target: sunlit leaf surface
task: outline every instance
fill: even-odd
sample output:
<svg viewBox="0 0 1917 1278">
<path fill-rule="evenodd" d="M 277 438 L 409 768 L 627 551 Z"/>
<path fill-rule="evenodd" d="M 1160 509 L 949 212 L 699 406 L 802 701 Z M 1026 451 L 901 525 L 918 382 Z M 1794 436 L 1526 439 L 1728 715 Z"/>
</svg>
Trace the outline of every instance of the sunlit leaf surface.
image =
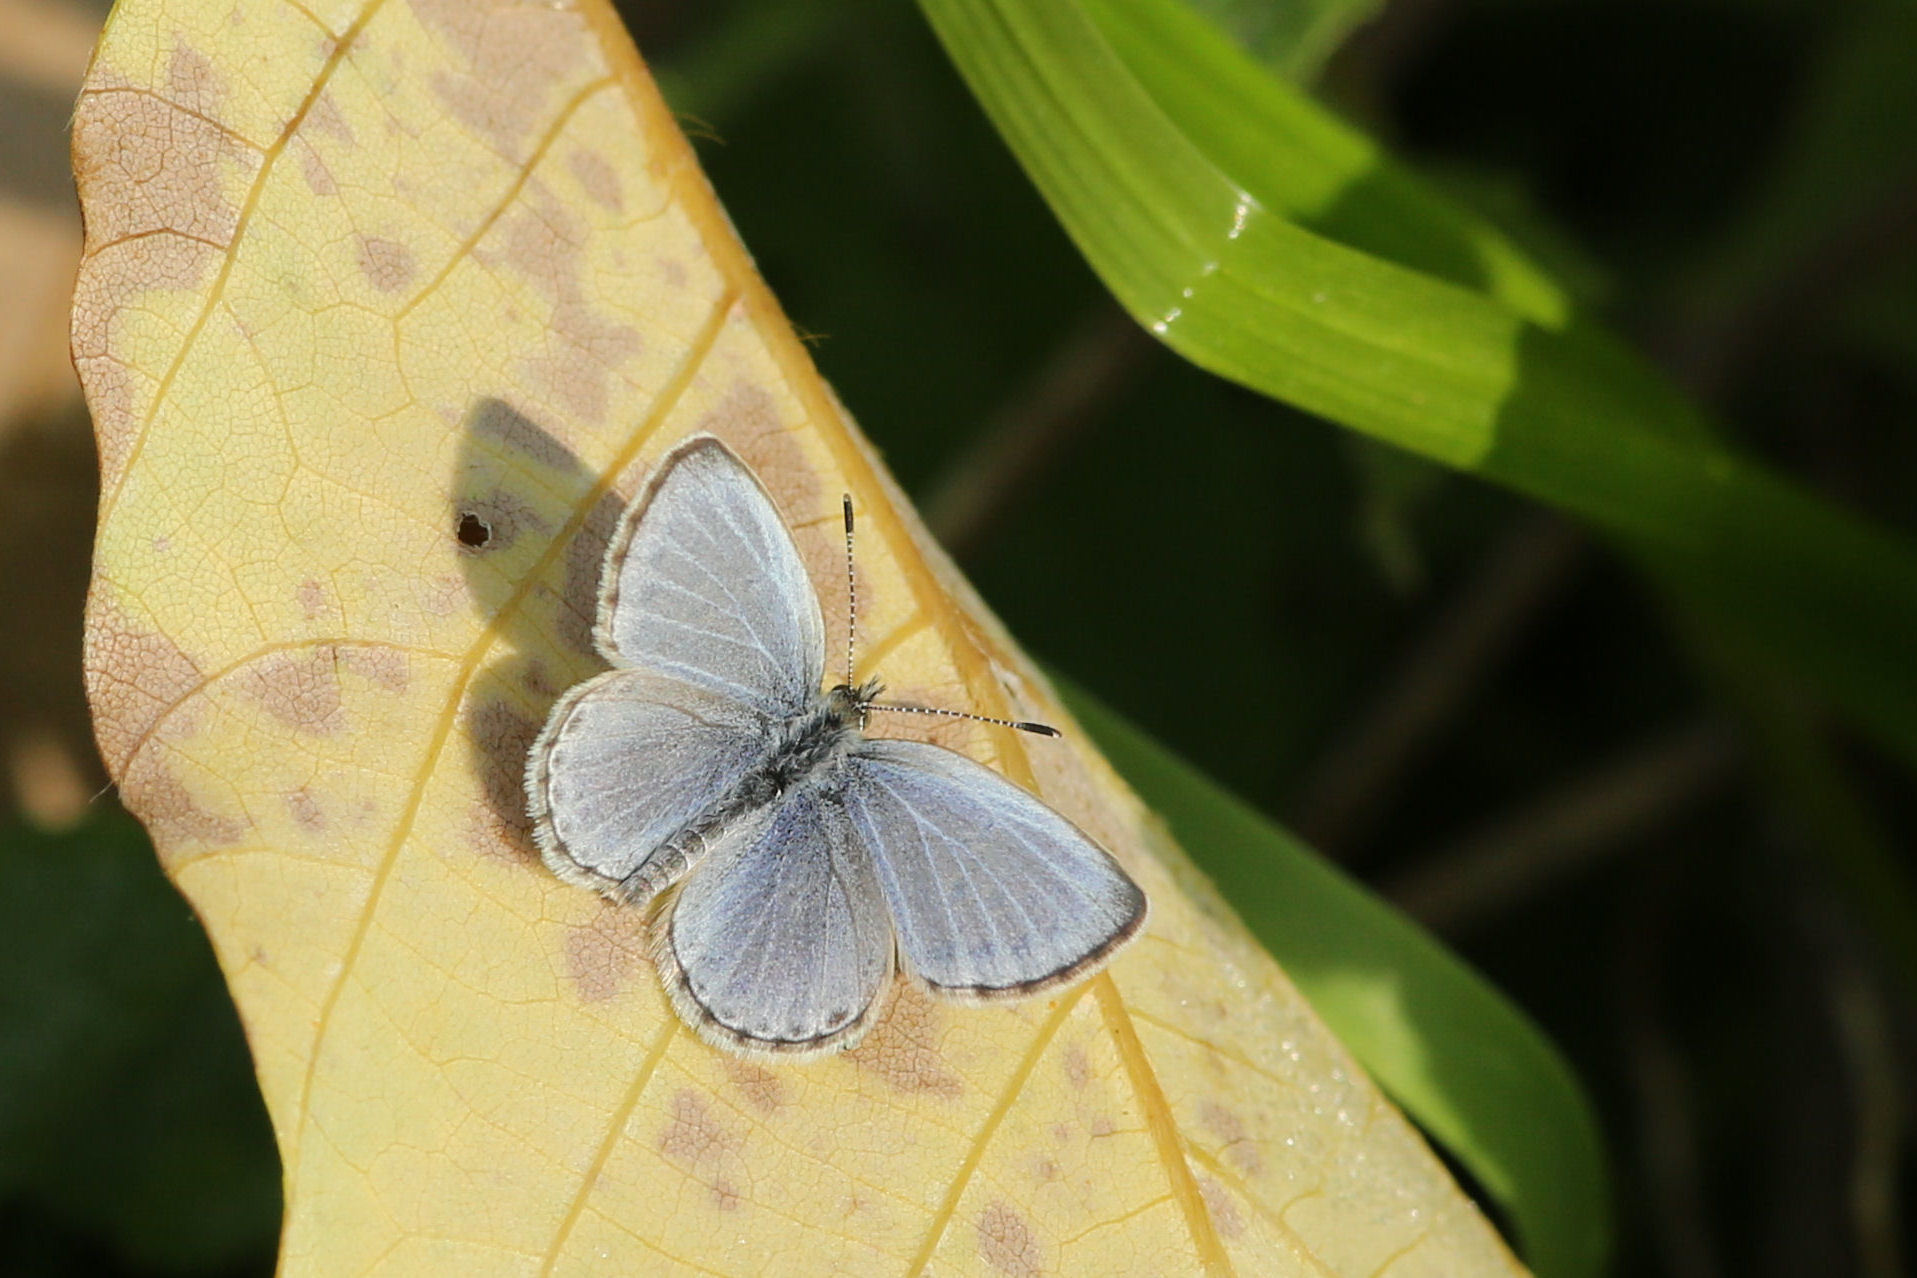
<svg viewBox="0 0 1917 1278">
<path fill-rule="evenodd" d="M 938 1273 L 1466 1275 L 1516 1270 L 1498 1238 L 1236 922 L 1193 901 L 1139 809 L 1080 739 L 1033 743 L 963 723 L 938 735 L 1037 790 L 1114 848 L 1156 901 L 1151 931 L 1104 976 L 1021 1006 L 958 1009 L 907 996 L 857 1052 L 808 1066 L 765 1069 L 706 1048 L 671 1016 L 644 955 L 637 917 L 553 880 L 529 851 L 520 781 L 525 747 L 558 690 L 594 670 L 586 633 L 605 532 L 655 460 L 688 433 L 716 432 L 753 464 L 783 506 L 840 635 L 846 620 L 836 504 L 847 489 L 862 506 L 862 662 L 901 693 L 996 714 L 1054 717 L 1045 689 L 936 553 L 814 370 L 740 248 L 609 8 L 598 3 L 197 3 L 127 0 L 112 17 L 75 120 L 75 154 L 89 235 L 73 336 L 103 455 L 102 521 L 89 618 L 88 671 L 101 744 L 126 798 L 208 926 L 245 1021 L 286 1168 L 285 1273 Z"/>
</svg>

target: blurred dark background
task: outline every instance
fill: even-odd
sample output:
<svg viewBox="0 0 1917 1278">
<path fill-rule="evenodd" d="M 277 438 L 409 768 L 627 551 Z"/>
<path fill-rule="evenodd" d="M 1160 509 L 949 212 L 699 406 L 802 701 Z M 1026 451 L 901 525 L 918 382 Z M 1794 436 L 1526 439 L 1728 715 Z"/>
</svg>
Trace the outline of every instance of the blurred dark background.
<svg viewBox="0 0 1917 1278">
<path fill-rule="evenodd" d="M 1215 381 L 1154 346 L 1117 314 L 958 81 L 914 8 L 897 0 L 648 0 L 622 5 L 747 243 L 834 384 L 985 596 L 1028 648 L 1423 919 L 1525 1007 L 1563 1047 L 1592 1090 L 1617 1157 L 1620 1274 L 1893 1275 L 1909 1272 L 1913 920 L 1892 893 L 1859 892 L 1859 857 L 1908 880 L 1917 810 L 1908 774 L 1781 689 L 1724 681 L 1724 665 L 1607 549 L 1536 507 Z M 1740 443 L 1827 495 L 1910 532 L 1917 504 L 1917 7 L 1899 0 L 1400 0 L 1293 72 L 1453 196 L 1497 220 L 1715 411 Z M 233 1016 L 198 928 L 109 794 L 86 728 L 78 652 L 94 487 L 91 439 L 64 351 L 66 296 L 79 245 L 63 129 L 104 4 L 93 0 L 0 0 L 0 794 L 0 1273 L 253 1275 L 271 1270 L 278 1208 L 274 1154 Z M 1283 15 L 1265 0 L 1199 0 L 1259 51 L 1275 48 Z"/>
</svg>

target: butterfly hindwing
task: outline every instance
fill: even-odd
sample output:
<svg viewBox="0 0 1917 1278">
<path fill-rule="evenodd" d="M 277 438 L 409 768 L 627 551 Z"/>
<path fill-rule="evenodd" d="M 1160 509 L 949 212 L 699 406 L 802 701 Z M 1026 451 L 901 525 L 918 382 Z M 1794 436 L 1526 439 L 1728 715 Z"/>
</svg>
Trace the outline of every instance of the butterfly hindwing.
<svg viewBox="0 0 1917 1278">
<path fill-rule="evenodd" d="M 680 889 L 659 922 L 654 947 L 680 1016 L 710 1039 L 743 1052 L 812 1054 L 856 1041 L 883 1007 L 895 969 L 892 925 L 869 856 L 856 840 L 836 796 L 824 785 L 800 785 L 771 804 L 727 826 Z"/>
<path fill-rule="evenodd" d="M 645 670 L 612 670 L 571 688 L 554 708 L 528 756 L 527 789 L 534 832 L 547 865 L 563 878 L 641 903 L 667 886 L 686 868 L 687 844 L 675 838 L 750 773 L 763 756 L 766 725 L 761 715 L 706 688 Z"/>
<path fill-rule="evenodd" d="M 986 998 L 1027 993 L 1089 972 L 1143 924 L 1146 897 L 1105 851 L 1059 814 L 997 773 L 963 756 L 927 743 L 867 739 L 846 761 L 843 795 L 851 826 L 868 849 L 892 916 L 905 968 L 942 995 Z"/>
</svg>

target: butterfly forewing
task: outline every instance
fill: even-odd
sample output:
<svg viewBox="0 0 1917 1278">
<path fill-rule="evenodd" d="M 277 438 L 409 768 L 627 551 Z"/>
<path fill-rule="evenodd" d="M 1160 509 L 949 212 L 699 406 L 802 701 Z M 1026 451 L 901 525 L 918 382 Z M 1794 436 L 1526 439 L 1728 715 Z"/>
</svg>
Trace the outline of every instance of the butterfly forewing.
<svg viewBox="0 0 1917 1278">
<path fill-rule="evenodd" d="M 534 830 L 547 864 L 561 877 L 641 902 L 666 886 L 685 868 L 686 841 L 674 838 L 705 815 L 760 762 L 766 726 L 763 715 L 709 689 L 645 670 L 613 670 L 574 687 L 558 702 L 530 753 L 527 783 Z"/>
<path fill-rule="evenodd" d="M 881 1008 L 893 975 L 894 933 L 870 858 L 854 838 L 836 796 L 819 785 L 803 785 L 725 829 L 671 903 L 657 947 L 681 1016 L 708 1036 L 737 1050 L 814 1053 L 855 1040 Z"/>
<path fill-rule="evenodd" d="M 1016 995 L 1086 973 L 1138 930 L 1145 916 L 1145 896 L 1106 853 L 1067 820 L 1001 776 L 964 756 L 928 744 L 894 740 L 862 742 L 844 766 L 843 797 L 853 828 L 872 854 L 907 969 L 939 992 L 982 997 Z"/>
<path fill-rule="evenodd" d="M 786 717 L 809 705 L 820 693 L 824 664 L 823 622 L 818 601 L 791 536 L 758 479 L 719 441 L 700 437 L 672 454 L 650 493 L 626 513 L 609 549 L 595 641 L 609 662 L 678 677 L 776 717 Z"/>
</svg>

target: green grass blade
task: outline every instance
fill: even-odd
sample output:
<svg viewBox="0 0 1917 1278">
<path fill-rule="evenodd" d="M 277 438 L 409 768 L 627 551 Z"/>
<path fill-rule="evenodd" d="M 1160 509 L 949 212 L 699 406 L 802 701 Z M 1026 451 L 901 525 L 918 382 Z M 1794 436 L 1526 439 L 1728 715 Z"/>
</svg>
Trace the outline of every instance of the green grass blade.
<svg viewBox="0 0 1917 1278">
<path fill-rule="evenodd" d="M 1705 420 L 1677 390 L 1568 307 L 1562 291 L 1489 227 L 1449 206 L 1181 5 L 1163 0 L 921 0 L 921 6 L 980 101 L 1094 269 L 1132 315 L 1192 362 L 1287 403 L 1554 505 L 1611 534 L 1686 589 L 1707 616 L 1736 630 L 1917 765 L 1917 549 L 1711 441 Z"/>
<path fill-rule="evenodd" d="M 1569 1067 L 1530 1021 L 1438 942 L 1292 837 L 1083 692 L 1060 682 L 1069 708 L 1117 769 L 1169 827 L 1180 845 L 1213 880 L 1331 1028 L 1398 1104 L 1465 1166 L 1508 1212 L 1531 1265 L 1544 1278 L 1590 1278 L 1602 1271 L 1610 1233 L 1610 1203 L 1601 1138 L 1591 1109 Z"/>
<path fill-rule="evenodd" d="M 1383 7 L 1383 0 L 1192 0 L 1193 6 L 1223 27 L 1253 56 L 1294 81 L 1305 82 L 1312 78 L 1352 30 L 1371 18 Z"/>
</svg>

